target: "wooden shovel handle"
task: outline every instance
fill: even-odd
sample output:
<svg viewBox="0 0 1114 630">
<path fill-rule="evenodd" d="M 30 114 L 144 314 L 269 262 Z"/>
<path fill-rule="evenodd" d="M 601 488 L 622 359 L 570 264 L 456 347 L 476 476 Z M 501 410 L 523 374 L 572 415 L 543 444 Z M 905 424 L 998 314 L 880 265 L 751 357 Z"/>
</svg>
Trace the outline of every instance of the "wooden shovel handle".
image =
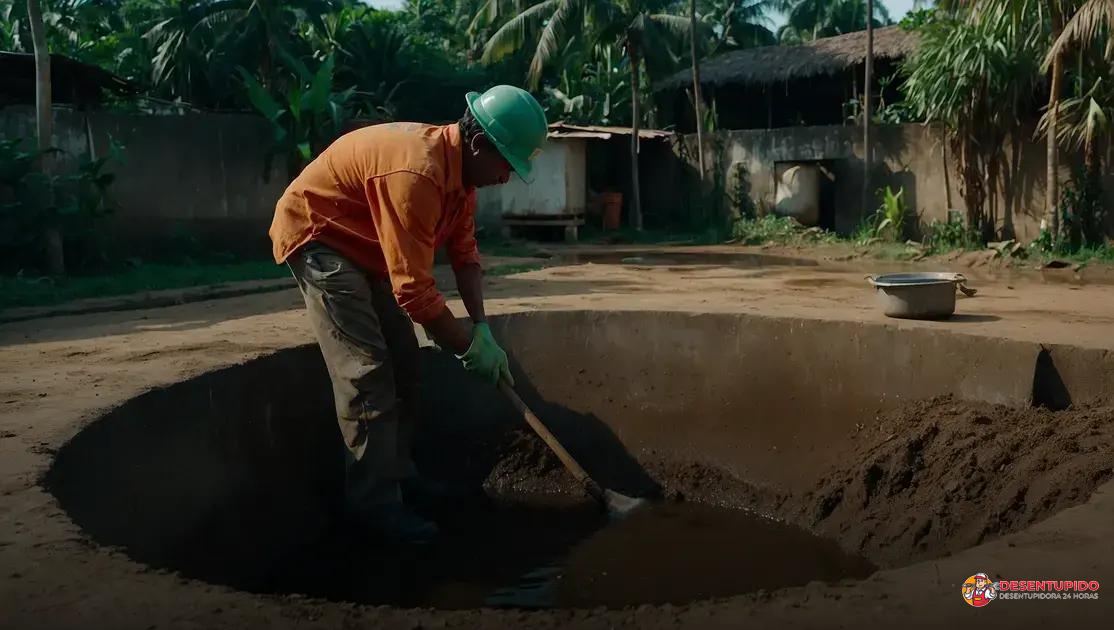
<svg viewBox="0 0 1114 630">
<path fill-rule="evenodd" d="M 580 483 L 593 486 L 597 485 L 590 478 L 588 474 L 568 452 L 542 422 L 528 407 L 506 381 L 501 380 L 499 387 L 516 409 L 520 413 L 535 432 L 561 461 L 566 468 Z"/>
</svg>

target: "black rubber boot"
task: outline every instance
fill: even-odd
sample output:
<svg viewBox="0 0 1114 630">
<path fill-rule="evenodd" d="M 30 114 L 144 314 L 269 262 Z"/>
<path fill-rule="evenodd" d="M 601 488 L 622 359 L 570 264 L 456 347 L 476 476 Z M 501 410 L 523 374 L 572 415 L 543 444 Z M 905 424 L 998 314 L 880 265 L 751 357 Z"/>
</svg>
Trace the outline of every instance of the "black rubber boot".
<svg viewBox="0 0 1114 630">
<path fill-rule="evenodd" d="M 462 488 L 453 486 L 447 483 L 420 476 L 413 476 L 399 481 L 403 501 L 407 506 L 421 510 L 426 510 L 450 507 L 473 497 L 474 493 L 468 492 Z"/>
<path fill-rule="evenodd" d="M 438 534 L 438 529 L 435 523 L 423 518 L 401 503 L 394 502 L 375 506 L 361 511 L 356 517 L 357 522 L 372 534 L 387 542 L 410 544 L 419 544 L 431 542 Z"/>
</svg>

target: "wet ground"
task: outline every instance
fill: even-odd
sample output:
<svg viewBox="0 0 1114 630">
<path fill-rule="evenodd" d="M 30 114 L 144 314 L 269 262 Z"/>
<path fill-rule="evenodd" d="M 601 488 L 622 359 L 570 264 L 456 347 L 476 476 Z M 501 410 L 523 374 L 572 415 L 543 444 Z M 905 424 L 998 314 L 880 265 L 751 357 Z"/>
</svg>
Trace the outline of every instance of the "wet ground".
<svg viewBox="0 0 1114 630">
<path fill-rule="evenodd" d="M 367 534 L 339 521 L 325 526 L 308 540 L 279 542 L 264 535 L 231 541 L 232 529 L 212 526 L 188 546 L 168 552 L 158 562 L 195 578 L 261 593 L 295 593 L 337 601 L 446 609 L 466 609 L 483 607 L 542 608 L 615 608 L 644 604 L 683 604 L 699 600 L 807 584 L 814 580 L 833 582 L 847 578 L 864 578 L 875 570 L 871 562 L 843 553 L 835 543 L 809 534 L 801 529 L 743 511 L 693 503 L 655 503 L 619 520 L 609 520 L 594 505 L 542 497 L 525 501 L 468 502 L 434 514 L 443 532 L 429 545 L 376 545 Z M 251 508 L 226 522 L 253 522 L 262 506 L 246 504 Z"/>
<path fill-rule="evenodd" d="M 813 267 L 818 265 L 817 261 L 811 259 L 750 252 L 663 252 L 659 250 L 634 250 L 620 252 L 598 251 L 574 251 L 561 255 L 561 260 L 574 264 L 616 264 L 658 266 L 724 266 L 742 268 L 753 268 L 777 266 L 800 266 Z"/>
</svg>

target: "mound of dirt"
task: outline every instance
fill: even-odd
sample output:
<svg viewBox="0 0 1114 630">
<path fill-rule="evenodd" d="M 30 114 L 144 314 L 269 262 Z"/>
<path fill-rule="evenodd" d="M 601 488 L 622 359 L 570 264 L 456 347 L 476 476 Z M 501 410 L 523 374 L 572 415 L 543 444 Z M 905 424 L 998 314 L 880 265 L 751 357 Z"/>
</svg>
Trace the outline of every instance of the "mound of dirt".
<svg viewBox="0 0 1114 630">
<path fill-rule="evenodd" d="M 584 492 L 539 437 L 527 430 L 513 430 L 495 446 L 495 462 L 483 484 L 485 491 L 496 496 L 562 495 L 579 496 Z"/>
<path fill-rule="evenodd" d="M 691 501 L 723 507 L 741 507 L 769 514 L 775 506 L 784 500 L 783 496 L 737 479 L 724 470 L 698 462 L 676 461 L 653 450 L 640 454 L 638 462 L 647 477 L 642 483 L 608 488 L 635 496 L 668 501 Z M 514 430 L 496 443 L 493 465 L 483 484 L 485 491 L 493 496 L 516 497 L 546 495 L 562 495 L 571 499 L 590 500 L 587 494 L 540 438 L 527 430 Z M 596 479 L 606 486 L 606 480 Z"/>
<path fill-rule="evenodd" d="M 908 404 L 881 417 L 876 424 L 856 431 L 840 461 L 807 492 L 792 496 L 733 477 L 728 472 L 696 462 L 677 461 L 659 452 L 640 452 L 639 464 L 666 500 L 685 500 L 757 511 L 813 531 L 882 566 L 897 566 L 923 559 L 942 556 L 1024 528 L 1063 509 L 1084 502 L 1099 485 L 1114 475 L 1114 405 L 1094 403 L 1061 411 L 988 405 L 945 396 Z M 517 430 L 496 439 L 484 487 L 490 494 L 508 496 L 562 496 L 575 502 L 589 499 L 544 443 L 529 431 Z M 647 496 L 627 488 L 617 488 L 632 495 Z"/>
<path fill-rule="evenodd" d="M 1114 460 L 1114 407 L 1096 404 L 1079 406 L 1060 412 L 1029 408 L 1021 409 L 967 402 L 946 396 L 913 403 L 883 417 L 873 429 L 860 431 L 843 464 L 824 477 L 809 494 L 789 500 L 782 513 L 819 534 L 839 540 L 845 547 L 886 566 L 944 555 L 1020 529 L 1086 499 L 1098 485 L 1111 477 Z"/>
</svg>

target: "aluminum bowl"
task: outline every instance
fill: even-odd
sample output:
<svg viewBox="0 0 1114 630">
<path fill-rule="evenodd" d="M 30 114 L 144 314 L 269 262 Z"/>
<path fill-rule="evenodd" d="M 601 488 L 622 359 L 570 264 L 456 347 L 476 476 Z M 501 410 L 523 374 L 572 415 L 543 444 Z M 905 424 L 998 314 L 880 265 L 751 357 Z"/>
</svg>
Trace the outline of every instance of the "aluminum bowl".
<svg viewBox="0 0 1114 630">
<path fill-rule="evenodd" d="M 957 288 L 969 297 L 975 295 L 976 291 L 965 286 L 967 279 L 962 274 L 947 272 L 918 272 L 914 273 L 900 273 L 865 277 L 876 290 L 878 302 L 885 314 L 889 317 L 911 319 L 946 319 L 954 313 L 956 298 L 955 293 Z"/>
</svg>

